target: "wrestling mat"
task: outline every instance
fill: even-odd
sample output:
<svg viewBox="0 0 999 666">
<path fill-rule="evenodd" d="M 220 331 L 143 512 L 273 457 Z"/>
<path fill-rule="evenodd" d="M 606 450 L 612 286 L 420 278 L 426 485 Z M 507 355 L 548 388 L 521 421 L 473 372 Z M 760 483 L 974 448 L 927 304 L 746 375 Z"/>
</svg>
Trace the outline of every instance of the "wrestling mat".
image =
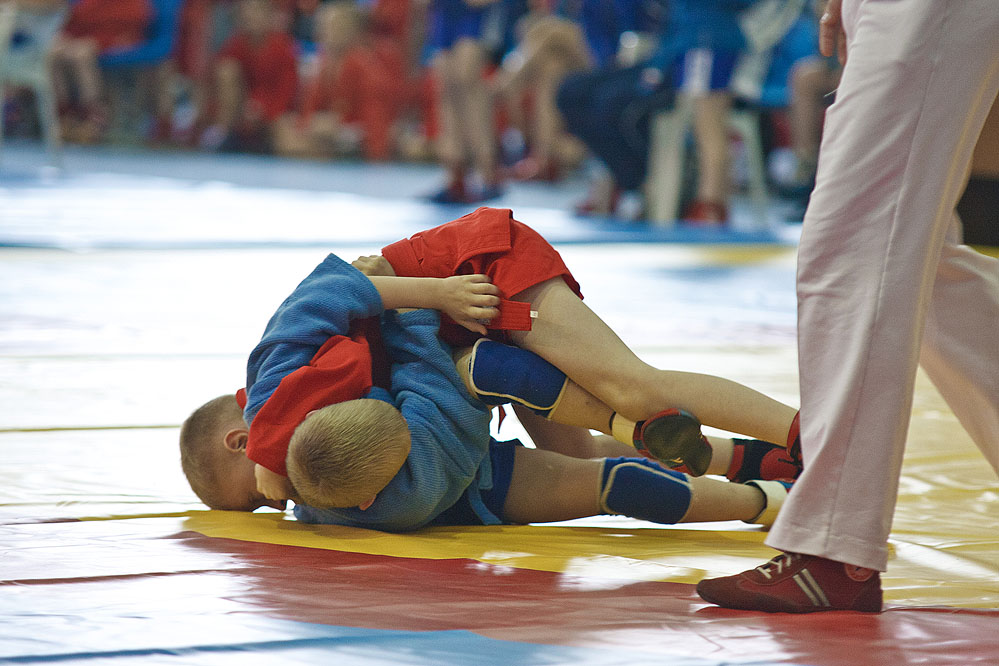
<svg viewBox="0 0 999 666">
<path fill-rule="evenodd" d="M 241 385 L 245 358 L 280 299 L 330 250 L 350 259 L 409 233 L 465 213 L 347 189 L 343 173 L 325 165 L 332 193 L 272 185 L 265 175 L 281 171 L 282 162 L 231 162 L 216 167 L 256 174 L 242 182 L 193 181 L 190 169 L 169 173 L 151 156 L 148 171 L 98 153 L 100 167 L 72 163 L 64 176 L 0 173 L 0 587 L 0 663 L 139 664 L 660 664 L 708 666 L 724 664 L 998 664 L 999 649 L 999 483 L 931 385 L 921 374 L 884 585 L 887 609 L 880 615 L 842 613 L 796 616 L 724 611 L 700 601 L 693 589 L 699 578 L 741 571 L 772 557 L 761 530 L 738 522 L 670 528 L 611 516 L 550 525 L 427 529 L 408 535 L 298 524 L 288 515 L 264 509 L 254 514 L 208 511 L 192 496 L 178 467 L 177 426 L 202 401 Z M 519 210 L 516 191 L 497 203 L 555 239 L 590 304 L 643 358 L 658 366 L 720 374 L 797 405 L 794 328 L 793 245 L 722 231 L 708 238 L 666 238 L 660 233 L 593 225 L 536 202 Z M 507 419 L 499 436 L 521 436 L 514 419 Z M 374 168 L 363 182 L 375 190 L 383 174 Z M 436 175 L 432 172 L 416 185 L 431 190 Z M 382 191 L 398 193 L 398 180 L 388 179 Z"/>
</svg>

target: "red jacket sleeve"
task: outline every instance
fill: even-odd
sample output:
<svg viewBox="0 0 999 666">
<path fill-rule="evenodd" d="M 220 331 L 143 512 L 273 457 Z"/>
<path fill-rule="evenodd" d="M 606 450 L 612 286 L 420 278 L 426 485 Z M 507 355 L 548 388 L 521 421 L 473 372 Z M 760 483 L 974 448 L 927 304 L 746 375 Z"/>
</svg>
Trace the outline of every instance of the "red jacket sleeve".
<svg viewBox="0 0 999 666">
<path fill-rule="evenodd" d="M 363 337 L 352 338 L 333 336 L 321 347 L 308 366 L 304 366 L 285 377 L 254 418 L 250 430 L 246 453 L 250 459 L 276 473 L 287 476 L 286 457 L 291 437 L 295 429 L 311 411 L 333 404 L 363 397 L 372 386 L 372 360 L 369 346 Z"/>
</svg>

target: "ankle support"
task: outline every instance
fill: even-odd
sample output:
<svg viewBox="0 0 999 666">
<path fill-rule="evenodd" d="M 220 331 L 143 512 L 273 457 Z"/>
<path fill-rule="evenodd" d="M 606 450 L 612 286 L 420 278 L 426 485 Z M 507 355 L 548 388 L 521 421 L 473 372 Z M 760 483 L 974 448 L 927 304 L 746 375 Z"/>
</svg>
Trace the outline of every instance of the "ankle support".
<svg viewBox="0 0 999 666">
<path fill-rule="evenodd" d="M 475 343 L 470 360 L 470 382 L 477 398 L 490 405 L 506 404 L 511 402 L 525 406 L 540 415 L 547 417 L 557 407 L 567 383 L 566 374 L 536 354 L 518 347 L 503 344 L 483 337 Z"/>
<path fill-rule="evenodd" d="M 745 484 L 758 488 L 764 495 L 765 506 L 757 516 L 750 520 L 743 521 L 752 524 L 757 524 L 769 527 L 773 525 L 786 498 L 791 486 L 791 482 L 752 480 Z"/>
<path fill-rule="evenodd" d="M 691 490 L 688 478 L 682 473 L 666 469 L 647 459 L 622 457 L 605 459 L 602 471 L 600 493 L 600 505 L 603 513 L 622 515 L 664 524 L 678 523 L 686 514 L 691 502 Z"/>
</svg>

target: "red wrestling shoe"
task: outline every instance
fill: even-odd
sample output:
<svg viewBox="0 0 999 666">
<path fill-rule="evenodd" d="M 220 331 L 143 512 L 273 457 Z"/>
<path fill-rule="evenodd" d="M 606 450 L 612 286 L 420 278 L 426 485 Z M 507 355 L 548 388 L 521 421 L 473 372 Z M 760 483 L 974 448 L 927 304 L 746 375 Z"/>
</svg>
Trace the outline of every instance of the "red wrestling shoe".
<svg viewBox="0 0 999 666">
<path fill-rule="evenodd" d="M 771 612 L 804 613 L 835 610 L 848 610 L 866 612 L 881 612 L 882 592 L 879 572 L 819 557 L 792 553 L 783 553 L 762 566 L 733 576 L 701 580 L 696 587 L 697 592 L 704 600 L 725 608 Z"/>
<path fill-rule="evenodd" d="M 575 205 L 572 209 L 576 215 L 586 217 L 613 215 L 617 209 L 623 191 L 616 185 L 607 187 L 605 183 L 595 183 L 590 189 L 585 200 Z"/>
<path fill-rule="evenodd" d="M 733 439 L 733 452 L 731 462 L 725 476 L 730 480 L 741 483 L 755 479 L 767 480 L 784 479 L 797 479 L 802 471 L 800 452 L 796 457 L 787 448 L 759 440 Z"/>
<path fill-rule="evenodd" d="M 646 420 L 636 423 L 633 436 L 633 443 L 636 449 L 645 456 L 659 461 L 668 467 L 682 471 L 693 476 L 701 476 L 706 472 L 713 454 L 712 448 L 701 432 L 701 425 L 698 419 L 686 411 L 675 409 L 667 409 Z"/>
<path fill-rule="evenodd" d="M 800 410 L 795 416 L 790 427 L 786 445 L 788 454 L 792 461 L 800 467 L 803 467 L 803 460 L 801 447 L 800 428 Z"/>
<path fill-rule="evenodd" d="M 727 207 L 720 203 L 702 200 L 696 200 L 690 203 L 682 214 L 681 219 L 686 223 L 692 226 L 721 226 L 727 223 L 729 218 Z"/>
<path fill-rule="evenodd" d="M 448 183 L 440 190 L 427 196 L 427 200 L 436 204 L 462 204 L 467 203 L 468 198 L 464 182 L 459 178 Z"/>
</svg>

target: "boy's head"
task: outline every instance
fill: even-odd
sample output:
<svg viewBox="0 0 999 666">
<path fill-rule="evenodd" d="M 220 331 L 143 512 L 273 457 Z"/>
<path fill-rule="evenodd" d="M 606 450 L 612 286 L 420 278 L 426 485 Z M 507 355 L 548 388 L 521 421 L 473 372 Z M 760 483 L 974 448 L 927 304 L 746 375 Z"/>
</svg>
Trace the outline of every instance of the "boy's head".
<svg viewBox="0 0 999 666">
<path fill-rule="evenodd" d="M 405 420 L 395 407 L 381 400 L 361 399 L 331 405 L 312 412 L 297 428 L 292 436 L 287 457 L 287 466 L 289 478 L 305 504 L 319 508 L 367 507 L 400 469 L 410 451 L 410 434 Z"/>
<path fill-rule="evenodd" d="M 230 394 L 218 397 L 201 406 L 190 415 L 181 426 L 180 437 L 181 461 L 182 468 L 195 494 L 210 508 L 215 509 L 252 511 L 262 506 L 284 509 L 285 502 L 269 501 L 257 491 L 254 471 L 255 463 L 244 455 L 249 431 L 235 396 Z"/>
</svg>

